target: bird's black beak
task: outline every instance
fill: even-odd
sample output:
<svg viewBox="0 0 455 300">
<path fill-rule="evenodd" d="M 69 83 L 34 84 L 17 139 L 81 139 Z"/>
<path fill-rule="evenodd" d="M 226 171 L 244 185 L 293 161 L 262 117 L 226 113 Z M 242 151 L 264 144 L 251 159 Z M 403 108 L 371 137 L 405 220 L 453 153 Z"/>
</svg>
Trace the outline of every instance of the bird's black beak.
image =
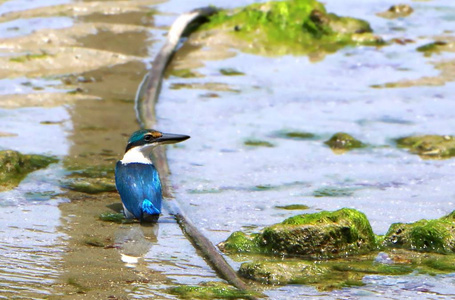
<svg viewBox="0 0 455 300">
<path fill-rule="evenodd" d="M 176 134 L 162 133 L 162 136 L 154 140 L 159 144 L 172 144 L 176 143 L 181 142 L 190 138 L 190 136 L 178 134 Z"/>
</svg>

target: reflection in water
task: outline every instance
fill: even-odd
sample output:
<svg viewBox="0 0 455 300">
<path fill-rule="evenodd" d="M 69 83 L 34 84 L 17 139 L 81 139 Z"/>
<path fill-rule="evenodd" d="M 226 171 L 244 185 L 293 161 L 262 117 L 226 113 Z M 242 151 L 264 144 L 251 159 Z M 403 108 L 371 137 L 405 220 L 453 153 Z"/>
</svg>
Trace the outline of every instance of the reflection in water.
<svg viewBox="0 0 455 300">
<path fill-rule="evenodd" d="M 144 227 L 137 225 L 132 226 L 128 227 L 120 227 L 115 234 L 115 241 L 114 245 L 121 255 L 121 260 L 125 263 L 127 267 L 134 267 L 138 264 L 140 259 L 144 257 L 148 252 L 152 246 L 157 240 L 158 231 L 159 227 L 158 222 L 149 227 Z M 147 233 L 145 236 L 143 228 Z"/>
</svg>

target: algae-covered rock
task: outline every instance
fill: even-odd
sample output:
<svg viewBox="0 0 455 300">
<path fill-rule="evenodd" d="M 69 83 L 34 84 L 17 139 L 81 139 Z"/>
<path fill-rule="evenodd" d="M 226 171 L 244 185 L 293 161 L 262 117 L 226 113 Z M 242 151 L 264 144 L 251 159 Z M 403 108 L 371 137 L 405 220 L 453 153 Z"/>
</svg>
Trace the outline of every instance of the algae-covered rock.
<svg viewBox="0 0 455 300">
<path fill-rule="evenodd" d="M 108 165 L 110 166 L 94 166 L 88 167 L 76 166 L 72 166 L 66 167 L 73 172 L 62 182 L 63 187 L 74 191 L 86 193 L 91 194 L 95 194 L 105 192 L 112 192 L 116 191 L 114 170 L 114 166 Z"/>
<path fill-rule="evenodd" d="M 390 19 L 401 18 L 406 17 L 413 13 L 413 9 L 410 5 L 404 4 L 397 4 L 399 5 L 394 5 L 390 7 L 387 11 L 379 13 L 377 15 L 384 18 Z"/>
<path fill-rule="evenodd" d="M 444 41 L 437 41 L 418 47 L 416 50 L 420 52 L 423 52 L 426 57 L 428 57 L 435 53 L 439 53 L 442 51 L 447 50 L 444 48 L 449 48 L 454 47 L 455 43 L 451 43 L 451 44 Z"/>
<path fill-rule="evenodd" d="M 273 225 L 264 229 L 262 233 L 249 236 L 241 232 L 235 232 L 223 243 L 219 246 L 223 251 L 232 252 L 261 253 L 319 258 L 331 258 L 363 253 L 376 249 L 376 243 L 374 234 L 368 220 L 364 214 L 353 209 L 346 208 L 333 212 L 324 211 L 319 213 L 298 215 L 285 220 L 281 223 Z"/>
<path fill-rule="evenodd" d="M 0 192 L 5 191 L 11 189 L 15 187 L 25 178 L 27 174 L 33 171 L 47 167 L 49 164 L 54 163 L 58 161 L 58 159 L 51 157 L 39 155 L 24 155 L 16 151 L 8 150 L 0 151 Z"/>
<path fill-rule="evenodd" d="M 362 148 L 366 146 L 365 144 L 346 133 L 340 132 L 335 134 L 328 140 L 324 143 L 329 146 L 331 149 L 336 150 L 349 150 L 357 148 Z"/>
<path fill-rule="evenodd" d="M 230 235 L 226 241 L 218 244 L 218 246 L 221 250 L 225 252 L 242 253 L 261 253 L 265 250 L 261 248 L 260 241 L 260 234 L 256 234 L 248 235 L 240 231 L 236 231 Z"/>
<path fill-rule="evenodd" d="M 417 154 L 425 158 L 449 158 L 455 156 L 455 136 L 445 135 L 424 135 L 420 136 L 412 136 L 408 137 L 400 138 L 396 140 L 397 146 L 401 148 L 406 148 L 410 150 L 410 152 Z"/>
<path fill-rule="evenodd" d="M 375 45 L 383 43 L 381 39 L 371 34 L 372 30 L 366 21 L 348 17 L 342 17 L 326 12 L 324 5 L 314 0 L 303 1 L 299 0 L 289 0 L 287 1 L 272 1 L 264 3 L 256 3 L 232 10 L 222 10 L 210 18 L 209 22 L 205 24 L 190 38 L 194 41 L 204 42 L 211 42 L 215 45 L 225 44 L 226 46 L 239 48 L 244 51 L 267 55 L 304 54 L 319 53 L 330 53 L 348 45 L 364 44 Z M 360 38 L 361 34 L 365 37 Z"/>
<path fill-rule="evenodd" d="M 183 285 L 174 287 L 167 289 L 168 292 L 177 296 L 182 299 L 249 299 L 252 295 L 243 291 L 241 291 L 225 283 L 221 282 L 206 282 L 196 286 L 189 286 Z"/>
<path fill-rule="evenodd" d="M 439 219 L 429 220 L 422 220 L 412 223 L 395 223 L 391 225 L 385 236 L 383 243 L 384 246 L 392 248 L 403 248 L 408 250 L 412 250 L 428 252 L 447 253 L 455 253 L 455 215 L 453 211 L 452 213 Z"/>
<path fill-rule="evenodd" d="M 375 237 L 369 222 L 365 215 L 357 210 L 345 208 L 334 212 L 323 211 L 318 213 L 298 215 L 285 220 L 281 223 L 265 228 L 262 234 L 262 245 L 274 253 L 315 257 L 336 257 L 362 253 L 370 251 L 376 248 Z"/>
<path fill-rule="evenodd" d="M 315 139 L 316 137 L 316 135 L 312 133 L 307 132 L 297 131 L 282 130 L 274 133 L 273 136 L 276 137 L 288 139 L 297 140 L 308 140 Z"/>
</svg>

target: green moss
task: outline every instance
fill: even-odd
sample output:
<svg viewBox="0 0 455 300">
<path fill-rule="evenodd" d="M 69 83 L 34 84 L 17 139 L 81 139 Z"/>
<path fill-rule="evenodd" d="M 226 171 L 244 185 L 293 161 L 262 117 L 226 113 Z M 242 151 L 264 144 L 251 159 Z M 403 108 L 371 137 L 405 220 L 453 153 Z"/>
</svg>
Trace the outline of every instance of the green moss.
<svg viewBox="0 0 455 300">
<path fill-rule="evenodd" d="M 88 287 L 84 286 L 78 282 L 75 278 L 71 277 L 67 279 L 67 283 L 75 288 L 76 288 L 76 292 L 80 294 L 83 294 L 89 291 L 90 289 Z"/>
<path fill-rule="evenodd" d="M 64 187 L 77 192 L 81 192 L 91 194 L 96 194 L 106 192 L 112 192 L 116 191 L 116 187 L 113 179 L 101 178 L 94 179 L 92 178 L 76 178 L 78 179 L 73 179 L 62 184 Z"/>
<path fill-rule="evenodd" d="M 287 210 L 305 210 L 310 208 L 306 205 L 300 204 L 293 204 L 291 205 L 279 206 L 275 206 L 275 208 Z"/>
<path fill-rule="evenodd" d="M 259 235 L 255 234 L 251 236 L 247 235 L 240 231 L 238 231 L 231 234 L 225 242 L 218 244 L 218 247 L 223 251 L 227 252 L 256 253 L 260 253 L 263 251 L 260 246 L 258 240 Z"/>
<path fill-rule="evenodd" d="M 90 194 L 94 194 L 106 192 L 115 192 L 116 188 L 114 178 L 114 169 L 113 165 L 84 166 L 80 166 L 76 164 L 70 164 L 67 162 L 66 168 L 71 172 L 62 183 L 62 186 L 73 191 L 86 193 Z"/>
<path fill-rule="evenodd" d="M 208 283 L 203 283 L 198 286 L 178 286 L 167 289 L 169 293 L 176 295 L 183 299 L 247 299 L 251 294 L 241 291 L 221 282 L 206 282 Z"/>
<path fill-rule="evenodd" d="M 320 188 L 314 191 L 313 194 L 314 197 L 348 197 L 353 195 L 354 193 L 354 189 L 352 188 L 341 188 L 327 187 L 323 187 L 325 188 Z"/>
<path fill-rule="evenodd" d="M 291 131 L 283 130 L 275 133 L 274 136 L 281 138 L 283 138 L 295 140 L 310 140 L 315 138 L 316 137 L 314 134 L 306 132 L 296 131 Z"/>
<path fill-rule="evenodd" d="M 223 75 L 228 76 L 241 76 L 246 74 L 235 69 L 230 68 L 226 68 L 224 69 L 220 69 L 220 73 Z"/>
<path fill-rule="evenodd" d="M 244 142 L 244 143 L 246 146 L 261 147 L 274 147 L 275 145 L 267 141 L 260 140 L 254 139 L 249 139 Z"/>
<path fill-rule="evenodd" d="M 451 217 L 453 215 L 450 215 L 439 219 L 431 220 L 420 220 L 416 222 L 407 224 L 401 223 L 393 223 L 386 234 L 383 242 L 384 246 L 389 247 L 428 252 L 447 253 L 453 253 L 455 250 L 455 223 Z"/>
<path fill-rule="evenodd" d="M 280 260 L 256 261 L 243 263 L 239 269 L 239 273 L 242 277 L 266 284 L 280 285 L 289 284 L 309 284 L 315 286 L 320 290 L 328 290 L 339 289 L 348 286 L 354 286 L 363 285 L 362 278 L 367 275 L 377 274 L 380 275 L 401 275 L 413 273 L 414 269 L 411 265 L 406 265 L 396 264 L 391 265 L 379 264 L 374 261 L 373 256 L 369 256 L 358 259 L 327 261 L 296 260 L 294 259 Z"/>
<path fill-rule="evenodd" d="M 230 34 L 232 38 L 246 41 L 250 45 L 254 43 L 254 47 L 245 47 L 244 51 L 259 52 L 267 54 L 278 55 L 294 53 L 305 54 L 316 52 L 333 52 L 347 45 L 360 44 L 380 44 L 380 39 L 370 37 L 359 42 L 358 35 L 372 32 L 371 28 L 367 22 L 358 19 L 342 17 L 326 12 L 325 7 L 320 2 L 313 0 L 302 1 L 298 0 L 289 0 L 287 1 L 272 1 L 264 3 L 257 3 L 231 11 L 223 10 L 211 17 L 209 22 L 202 26 L 200 30 L 224 32 Z"/>
<path fill-rule="evenodd" d="M 23 56 L 19 56 L 11 58 L 10 59 L 11 62 L 16 62 L 21 63 L 29 61 L 33 59 L 43 59 L 48 57 L 50 56 L 46 53 L 42 53 L 40 54 L 28 54 Z"/>
<path fill-rule="evenodd" d="M 405 148 L 409 149 L 411 153 L 417 154 L 424 158 L 449 158 L 455 156 L 455 136 L 445 135 L 423 135 L 421 136 L 413 136 L 400 138 L 396 140 L 397 146 L 401 148 Z"/>
<path fill-rule="evenodd" d="M 4 191 L 9 190 L 17 186 L 30 172 L 47 167 L 50 164 L 54 163 L 58 161 L 55 157 L 51 157 L 39 155 L 24 155 L 16 151 L 9 150 L 0 151 L 0 191 Z"/>
<path fill-rule="evenodd" d="M 87 236 L 83 239 L 83 243 L 86 245 L 94 247 L 105 247 L 105 243 L 97 237 L 93 236 Z"/>
<path fill-rule="evenodd" d="M 423 52 L 426 57 L 430 56 L 433 54 L 442 52 L 441 51 L 442 46 L 448 45 L 447 44 L 447 42 L 441 41 L 437 41 L 432 43 L 426 44 L 417 48 L 416 50 L 419 52 Z"/>
<path fill-rule="evenodd" d="M 117 213 L 107 212 L 99 215 L 99 219 L 103 221 L 109 222 L 120 223 L 124 223 L 126 219 L 125 219 L 123 214 L 121 213 Z"/>
<path fill-rule="evenodd" d="M 201 75 L 199 74 L 197 74 L 190 69 L 173 69 L 170 71 L 170 75 L 177 77 L 184 78 L 192 78 L 201 77 Z"/>
<path fill-rule="evenodd" d="M 358 148 L 362 148 L 366 146 L 365 144 L 346 133 L 340 132 L 335 134 L 328 140 L 324 143 L 327 145 L 332 149 L 350 150 L 353 149 Z"/>
</svg>

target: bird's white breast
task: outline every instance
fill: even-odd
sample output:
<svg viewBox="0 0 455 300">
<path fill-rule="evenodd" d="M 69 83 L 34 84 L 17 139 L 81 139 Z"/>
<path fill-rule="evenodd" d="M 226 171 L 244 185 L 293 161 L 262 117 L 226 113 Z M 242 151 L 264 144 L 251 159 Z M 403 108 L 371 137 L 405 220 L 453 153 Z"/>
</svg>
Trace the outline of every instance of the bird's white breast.
<svg viewBox="0 0 455 300">
<path fill-rule="evenodd" d="M 153 164 L 150 158 L 151 147 L 149 146 L 145 146 L 141 147 L 135 147 L 128 150 L 123 157 L 121 161 L 124 164 L 132 163 L 136 163 Z"/>
</svg>

